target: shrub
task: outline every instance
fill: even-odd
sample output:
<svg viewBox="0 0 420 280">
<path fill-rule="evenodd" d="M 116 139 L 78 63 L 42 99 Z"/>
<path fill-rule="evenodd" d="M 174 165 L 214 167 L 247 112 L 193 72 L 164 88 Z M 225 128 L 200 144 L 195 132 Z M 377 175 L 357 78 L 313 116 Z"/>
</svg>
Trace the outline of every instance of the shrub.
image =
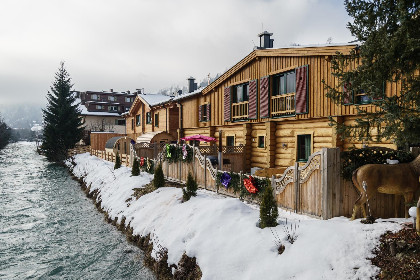
<svg viewBox="0 0 420 280">
<path fill-rule="evenodd" d="M 191 197 L 192 196 L 196 196 L 196 191 L 197 193 L 198 186 L 196 182 L 190 172 L 189 173 L 187 178 L 186 187 L 187 188 L 183 188 L 183 200 L 184 202 L 189 200 Z"/>
<path fill-rule="evenodd" d="M 131 172 L 132 176 L 139 176 L 140 174 L 140 167 L 139 160 L 136 158 L 134 158 L 133 164 Z"/>
<path fill-rule="evenodd" d="M 278 210 L 276 202 L 273 195 L 273 190 L 271 186 L 266 186 L 263 193 L 260 206 L 260 227 L 262 228 L 269 227 L 273 227 L 277 226 Z"/>
<path fill-rule="evenodd" d="M 154 178 L 153 182 L 154 186 L 156 189 L 162 187 L 164 187 L 165 183 L 165 181 L 162 166 L 160 163 L 156 168 L 154 174 Z"/>
<path fill-rule="evenodd" d="M 368 164 L 385 164 L 387 159 L 397 160 L 401 163 L 405 163 L 410 162 L 414 159 L 414 156 L 408 152 L 401 150 L 395 150 L 387 148 L 381 147 L 367 147 L 369 148 L 356 149 L 352 149 L 341 153 L 342 164 L 341 173 L 342 177 L 347 180 L 351 180 L 352 175 L 353 171 L 362 166 Z"/>
<path fill-rule="evenodd" d="M 120 168 L 121 166 L 121 161 L 118 151 L 117 151 L 116 155 L 116 159 L 114 167 L 114 170 Z"/>
</svg>

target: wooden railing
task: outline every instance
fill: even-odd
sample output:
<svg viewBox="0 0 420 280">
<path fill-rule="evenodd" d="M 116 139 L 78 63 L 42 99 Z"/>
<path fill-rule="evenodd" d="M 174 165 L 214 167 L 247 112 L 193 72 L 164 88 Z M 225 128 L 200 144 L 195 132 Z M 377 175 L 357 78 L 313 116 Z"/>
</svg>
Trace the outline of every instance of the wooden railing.
<svg viewBox="0 0 420 280">
<path fill-rule="evenodd" d="M 248 119 L 248 116 L 249 102 L 247 101 L 239 103 L 233 103 L 232 106 L 232 120 L 236 121 L 234 120 Z"/>
<path fill-rule="evenodd" d="M 290 94 L 285 94 L 274 96 L 271 99 L 271 116 L 274 117 L 278 116 L 291 115 L 295 114 L 295 93 L 288 93 Z"/>
</svg>

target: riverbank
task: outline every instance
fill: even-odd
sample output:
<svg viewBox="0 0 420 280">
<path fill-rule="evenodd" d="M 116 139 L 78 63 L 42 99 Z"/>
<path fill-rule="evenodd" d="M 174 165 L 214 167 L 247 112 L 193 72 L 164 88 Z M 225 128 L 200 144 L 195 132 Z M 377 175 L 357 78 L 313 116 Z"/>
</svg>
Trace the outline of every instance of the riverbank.
<svg viewBox="0 0 420 280">
<path fill-rule="evenodd" d="M 95 200 L 101 209 L 107 213 L 107 219 L 126 231 L 136 243 L 142 245 L 154 260 L 158 260 L 154 265 L 173 273 L 180 270 L 181 259 L 185 264 L 195 259 L 201 271 L 202 279 L 364 279 L 376 276 L 379 270 L 367 258 L 373 257 L 372 251 L 379 243 L 379 238 L 385 231 L 398 231 L 407 219 L 393 219 L 379 220 L 374 224 L 363 224 L 357 221 L 350 222 L 347 218 L 342 217 L 323 221 L 280 210 L 279 225 L 274 228 L 259 229 L 256 225 L 259 215 L 258 207 L 245 204 L 237 199 L 224 197 L 199 189 L 198 195 L 186 203 L 182 203 L 182 190 L 178 188 L 162 188 L 137 199 L 133 198 L 133 189 L 145 187 L 152 179 L 152 175 L 144 173 L 136 177 L 131 177 L 131 170 L 125 167 L 113 171 L 113 164 L 86 154 L 74 156 L 74 167 L 69 161 L 67 164 L 77 178 L 82 178 L 88 192 Z M 279 244 L 286 248 L 282 254 L 278 253 Z"/>
</svg>

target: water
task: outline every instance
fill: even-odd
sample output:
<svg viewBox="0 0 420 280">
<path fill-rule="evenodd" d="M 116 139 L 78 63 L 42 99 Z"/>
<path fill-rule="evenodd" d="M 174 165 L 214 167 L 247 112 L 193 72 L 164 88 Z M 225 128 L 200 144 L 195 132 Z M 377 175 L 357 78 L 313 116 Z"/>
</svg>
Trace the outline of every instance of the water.
<svg viewBox="0 0 420 280">
<path fill-rule="evenodd" d="M 4 150 L 0 150 L 0 279 L 155 279 L 151 272 L 142 265 L 143 257 L 142 251 L 126 241 L 125 236 L 104 221 L 102 214 L 98 213 L 93 204 L 81 190 L 79 184 L 70 177 L 66 169 L 49 163 L 35 152 L 35 147 L 33 143 L 20 142 L 13 144 L 9 144 Z"/>
</svg>

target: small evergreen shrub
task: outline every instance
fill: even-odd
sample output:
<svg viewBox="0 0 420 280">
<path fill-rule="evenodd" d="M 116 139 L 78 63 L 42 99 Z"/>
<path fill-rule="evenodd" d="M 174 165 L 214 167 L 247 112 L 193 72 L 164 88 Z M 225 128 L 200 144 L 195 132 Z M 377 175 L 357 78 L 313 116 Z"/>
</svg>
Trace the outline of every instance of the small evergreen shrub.
<svg viewBox="0 0 420 280">
<path fill-rule="evenodd" d="M 355 149 L 350 149 L 352 150 L 342 152 L 341 155 L 342 162 L 341 171 L 342 177 L 347 180 L 351 181 L 352 173 L 358 168 L 364 165 L 369 164 L 385 164 L 387 159 L 397 160 L 401 163 L 405 163 L 410 162 L 414 160 L 414 156 L 410 153 L 406 151 L 400 150 L 395 150 L 387 148 L 381 147 L 367 147 L 369 148 Z"/>
<path fill-rule="evenodd" d="M 269 227 L 273 227 L 277 226 L 278 210 L 277 205 L 275 199 L 273 195 L 273 190 L 271 186 L 266 186 L 263 193 L 260 206 L 260 227 L 262 228 Z"/>
<path fill-rule="evenodd" d="M 114 170 L 120 168 L 121 166 L 121 161 L 118 151 L 117 151 L 116 155 L 116 159 L 114 167 Z"/>
<path fill-rule="evenodd" d="M 136 158 L 134 158 L 133 164 L 131 172 L 132 176 L 139 176 L 140 174 L 140 164 L 138 159 Z"/>
<path fill-rule="evenodd" d="M 160 163 L 156 168 L 154 174 L 154 178 L 153 182 L 155 189 L 157 189 L 161 187 L 164 187 L 165 183 L 165 181 L 162 166 Z"/>
<path fill-rule="evenodd" d="M 194 179 L 191 173 L 189 172 L 187 179 L 186 186 L 187 187 L 182 189 L 183 193 L 183 200 L 184 202 L 189 200 L 191 197 L 192 196 L 196 196 L 196 194 L 198 187 L 197 183 Z"/>
</svg>

